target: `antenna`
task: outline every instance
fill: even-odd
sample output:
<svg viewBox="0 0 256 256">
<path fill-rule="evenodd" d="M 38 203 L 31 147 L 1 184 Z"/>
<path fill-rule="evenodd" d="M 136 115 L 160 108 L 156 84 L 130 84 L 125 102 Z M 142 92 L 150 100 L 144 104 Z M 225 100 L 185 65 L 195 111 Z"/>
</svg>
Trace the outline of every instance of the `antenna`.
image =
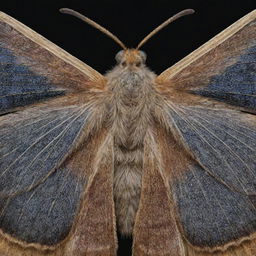
<svg viewBox="0 0 256 256">
<path fill-rule="evenodd" d="M 71 15 L 76 17 L 82 20 L 87 23 L 93 27 L 97 29 L 111 38 L 117 43 L 125 50 L 128 48 L 116 37 L 116 36 L 106 29 L 92 20 L 85 16 L 71 9 L 67 8 L 61 8 L 59 11 L 62 13 Z"/>
<path fill-rule="evenodd" d="M 168 25 L 177 19 L 181 17 L 186 15 L 193 14 L 195 11 L 192 9 L 186 9 L 182 11 L 171 17 L 164 22 L 147 35 L 138 45 L 136 48 L 137 50 L 144 44 L 153 36 L 166 26 Z"/>
</svg>

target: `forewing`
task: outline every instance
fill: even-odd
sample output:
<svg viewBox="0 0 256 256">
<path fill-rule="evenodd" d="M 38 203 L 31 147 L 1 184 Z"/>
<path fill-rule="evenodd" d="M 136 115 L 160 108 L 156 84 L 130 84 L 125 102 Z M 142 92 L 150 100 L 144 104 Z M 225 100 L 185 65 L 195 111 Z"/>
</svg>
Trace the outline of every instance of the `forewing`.
<svg viewBox="0 0 256 256">
<path fill-rule="evenodd" d="M 158 76 L 157 81 L 159 91 L 164 92 L 174 100 L 185 103 L 192 104 L 205 104 L 205 98 L 213 99 L 239 107 L 255 113 L 256 103 L 256 18 L 256 11 L 253 11 L 235 23 L 195 51 L 173 66 L 168 69 Z M 203 96 L 205 97 L 196 97 L 196 95 Z"/>
<path fill-rule="evenodd" d="M 54 97 L 91 90 L 102 89 L 104 86 L 103 76 L 88 66 L 33 31 L 27 27 L 4 13 L 0 12 L 0 113 L 4 113 L 12 111 L 16 108 L 48 99 Z"/>
</svg>

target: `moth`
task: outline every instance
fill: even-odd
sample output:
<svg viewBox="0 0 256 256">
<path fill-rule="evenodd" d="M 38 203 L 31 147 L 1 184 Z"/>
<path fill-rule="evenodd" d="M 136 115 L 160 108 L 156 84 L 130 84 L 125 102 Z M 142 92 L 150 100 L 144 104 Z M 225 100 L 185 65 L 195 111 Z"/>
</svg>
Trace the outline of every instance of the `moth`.
<svg viewBox="0 0 256 256">
<path fill-rule="evenodd" d="M 0 256 L 7 256 L 115 256 L 117 249 L 117 230 L 124 235 L 133 235 L 133 255 L 204 256 L 256 256 L 256 251 L 256 80 L 256 10 L 242 18 L 195 51 L 158 76 L 145 66 L 146 55 L 140 48 L 151 36 L 178 17 L 192 13 L 192 10 L 185 10 L 169 19 L 154 30 L 133 49 L 129 49 L 114 35 L 93 21 L 70 9 L 62 9 L 62 12 L 77 16 L 114 39 L 124 49 L 116 54 L 117 65 L 106 74 L 102 75 L 30 29 L 4 13 L 0 13 L 0 239 Z"/>
</svg>

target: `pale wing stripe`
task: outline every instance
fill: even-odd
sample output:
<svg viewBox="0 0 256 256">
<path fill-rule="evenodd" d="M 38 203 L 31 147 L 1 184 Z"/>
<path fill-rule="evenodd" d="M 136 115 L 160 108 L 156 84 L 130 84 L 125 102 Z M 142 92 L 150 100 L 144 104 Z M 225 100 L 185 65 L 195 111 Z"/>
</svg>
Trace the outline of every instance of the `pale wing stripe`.
<svg viewBox="0 0 256 256">
<path fill-rule="evenodd" d="M 33 126 L 31 127 L 32 131 L 32 135 L 39 132 L 49 125 L 55 122 L 59 122 L 66 118 L 63 114 L 63 113 L 56 113 L 56 115 L 50 118 L 53 119 L 49 122 L 45 124 L 39 124 L 40 126 L 39 128 L 34 126 L 32 125 L 34 125 L 40 122 L 40 121 L 49 120 L 49 117 L 40 119 L 33 122 L 27 125 L 21 127 L 22 129 L 17 129 L 17 133 L 19 131 L 20 133 L 29 126 Z M 4 139 L 6 140 L 5 144 L 2 141 L 1 144 L 2 148 L 5 146 L 13 147 L 11 146 L 13 145 L 9 145 L 10 143 L 9 144 L 10 137 L 0 137 L 0 139 Z M 4 155 L 1 156 L 0 159 L 8 155 L 12 152 L 16 150 L 22 146 L 24 142 L 23 141 L 21 137 L 19 146 L 14 149 L 15 150 L 10 151 L 9 152 L 9 148 L 7 148 L 8 153 Z M 62 114 L 64 117 L 62 118 L 56 119 L 56 117 L 60 117 Z M 11 136 L 17 136 L 15 133 L 15 135 L 11 134 Z M 16 124 L 15 126 L 15 130 L 17 128 Z M 72 115 L 76 110 L 71 113 Z M 36 132 L 35 130 L 36 128 Z"/>
<path fill-rule="evenodd" d="M 229 112 L 224 109 L 214 109 L 198 107 L 193 107 L 189 108 L 183 107 L 189 111 L 191 110 L 196 111 L 199 113 L 199 114 L 202 113 L 197 111 L 200 111 L 209 110 L 211 111 L 211 115 L 213 115 L 217 118 L 215 119 L 221 118 L 225 119 L 228 124 L 229 122 L 229 127 L 243 135 L 248 137 L 254 140 L 256 140 L 256 131 L 254 130 L 249 129 L 248 126 L 244 126 L 239 123 L 241 122 L 237 122 L 235 128 L 233 123 L 230 123 L 228 118 L 224 118 L 226 117 L 224 116 L 231 113 Z M 250 132 L 250 136 L 248 133 L 244 133 L 240 131 L 236 130 L 236 128 L 241 128 L 242 130 Z M 220 114 L 218 113 L 222 113 L 222 116 L 217 115 L 215 114 Z M 251 137 L 252 134 L 255 134 L 255 137 Z"/>
<path fill-rule="evenodd" d="M 6 153 L 2 155 L 1 155 L 0 159 L 4 158 L 5 157 L 6 157 L 19 149 L 23 146 L 23 141 L 21 140 L 18 146 L 13 149 L 14 150 L 9 151 L 9 147 L 7 150 L 7 153 Z M 39 132 L 41 131 L 39 130 L 43 130 L 45 127 L 54 122 L 56 122 L 56 120 L 53 120 L 44 125 L 39 128 L 40 129 L 36 131 Z M 7 140 L 6 144 L 2 144 L 1 142 L 1 145 L 2 147 L 7 146 L 8 141 Z M 12 145 L 9 146 L 12 147 Z M 62 118 L 61 120 L 63 120 Z M 59 119 L 58 121 L 60 121 Z"/>
<path fill-rule="evenodd" d="M 40 155 L 41 154 L 48 148 L 49 148 L 52 143 L 53 145 L 55 141 L 57 141 L 54 147 L 55 147 L 56 147 L 58 143 L 64 136 L 67 132 L 71 125 L 80 117 L 84 114 L 87 109 L 88 108 L 83 108 L 72 121 L 67 125 L 63 131 L 48 144 L 36 155 L 27 167 L 28 168 L 30 168 L 35 161 Z M 48 153 L 48 155 L 46 159 L 51 155 L 52 151 L 54 151 L 54 148 Z M 85 120 L 86 121 L 87 117 Z M 40 161 L 42 162 L 41 159 Z"/>
<path fill-rule="evenodd" d="M 29 190 L 33 189 L 33 188 L 42 183 L 55 171 L 56 166 L 54 167 L 53 167 L 51 171 L 42 179 L 36 183 L 32 182 L 31 187 L 30 185 Z M 88 116 L 87 115 L 84 119 L 84 121 L 80 128 L 80 129 L 77 133 L 76 138 L 75 136 L 74 140 L 75 142 L 80 135 L 83 129 L 88 118 Z M 70 127 L 75 121 L 77 119 L 83 115 L 90 107 L 87 107 L 83 109 L 79 115 L 80 116 L 77 116 L 75 120 L 72 120 L 72 124 L 71 122 L 68 126 Z M 68 129 L 66 128 L 64 133 L 58 140 L 54 147 L 58 146 L 57 145 L 60 141 L 63 136 L 67 133 Z M 51 154 L 51 152 L 50 151 L 45 161 L 47 161 L 47 159 Z M 66 175 L 67 176 L 72 172 L 69 170 Z M 53 147 L 52 152 L 54 149 Z M 45 148 L 44 149 L 45 151 Z M 67 186 L 67 183 L 66 184 Z"/>
<path fill-rule="evenodd" d="M 250 169 L 246 163 L 245 165 L 245 162 L 231 150 L 232 149 L 221 140 L 213 133 L 210 131 L 204 126 L 199 122 L 197 121 L 187 114 L 183 112 L 185 116 L 186 115 L 187 116 L 200 126 L 201 126 L 211 134 L 219 141 L 226 146 L 230 153 L 234 153 L 232 154 L 235 155 L 243 162 L 247 169 L 251 172 L 253 176 L 255 176 L 251 169 L 251 167 Z M 216 152 L 220 159 L 223 159 L 221 153 L 214 149 L 214 145 L 213 147 L 206 139 L 203 140 L 208 142 L 206 143 Z M 253 195 L 256 193 L 248 193 L 244 187 L 244 185 L 241 181 L 241 179 L 237 178 L 237 179 L 242 186 L 247 195 Z M 234 175 L 236 177 L 238 177 L 233 170 L 233 169 L 227 161 L 226 159 L 224 160 L 227 165 Z M 201 138 L 205 138 L 201 136 L 199 132 L 196 132 L 196 134 Z M 198 130 L 194 125 L 195 129 L 195 131 L 199 131 Z"/>
<path fill-rule="evenodd" d="M 46 91 L 39 91 L 29 92 L 19 93 L 11 94 L 1 95 L 0 98 L 4 98 L 14 96 L 27 95 L 31 95 L 44 93 L 53 92 L 64 92 L 64 90 L 48 90 Z"/>
<path fill-rule="evenodd" d="M 251 173 L 251 174 L 255 179 L 255 175 L 252 170 L 239 155 L 234 152 L 231 148 L 218 137 L 203 125 L 199 122 L 198 122 L 190 117 L 196 124 L 197 122 L 199 127 L 200 126 L 203 128 L 210 134 L 223 144 L 229 152 L 230 154 L 234 156 L 237 160 L 236 162 L 241 162 L 247 171 L 247 173 Z M 225 161 L 228 165 L 230 170 L 234 170 L 236 168 L 232 168 L 230 164 L 225 159 Z M 252 193 L 245 189 L 247 193 L 247 195 L 255 195 L 255 192 Z M 221 157 L 221 153 L 218 153 L 219 157 Z M 213 144 L 212 146 L 211 145 L 212 149 L 214 148 Z M 238 179 L 241 180 L 241 179 L 242 178 Z M 240 183 L 243 184 L 245 183 Z M 232 161 L 231 163 L 233 163 Z M 246 182 L 245 180 L 244 182 Z M 238 175 L 237 176 L 238 178 Z"/>
<path fill-rule="evenodd" d="M 77 114 L 71 121 L 63 130 L 63 131 L 41 150 L 32 160 L 27 167 L 28 169 L 33 164 L 40 155 L 41 154 L 53 144 L 54 144 L 56 140 L 58 142 L 55 145 L 56 146 L 59 141 L 63 138 L 66 133 L 71 125 L 73 124 L 75 120 L 81 116 L 85 111 L 83 108 L 80 112 L 76 113 Z M 48 153 L 48 157 L 51 154 L 54 149 L 54 148 Z M 45 137 L 44 135 L 42 138 Z"/>
<path fill-rule="evenodd" d="M 30 113 L 29 111 L 26 116 L 22 116 L 22 118 L 20 118 L 21 114 L 21 112 L 20 111 L 18 115 L 20 119 L 16 121 L 15 123 L 15 127 L 18 131 L 19 128 L 24 128 L 28 126 L 46 119 L 50 117 L 43 118 L 39 118 L 42 116 L 40 115 L 45 115 L 54 112 L 56 112 L 57 115 L 59 115 L 58 111 L 64 110 L 66 111 L 73 108 L 74 109 L 78 108 L 76 107 L 78 106 L 69 106 L 65 107 L 45 110 L 45 107 L 42 109 L 39 108 L 37 113 L 35 115 L 34 110 Z M 0 130 L 4 128 L 2 127 L 6 124 L 3 124 L 5 122 L 10 118 L 15 119 L 17 114 L 10 114 L 10 115 L 2 117 L 2 121 L 0 115 L 0 121 L 2 124 L 0 122 Z M 9 129 L 7 129 L 7 132 L 9 132 Z M 0 140 L 2 137 L 4 136 L 0 136 Z M 34 116 L 34 120 L 33 118 Z"/>
</svg>

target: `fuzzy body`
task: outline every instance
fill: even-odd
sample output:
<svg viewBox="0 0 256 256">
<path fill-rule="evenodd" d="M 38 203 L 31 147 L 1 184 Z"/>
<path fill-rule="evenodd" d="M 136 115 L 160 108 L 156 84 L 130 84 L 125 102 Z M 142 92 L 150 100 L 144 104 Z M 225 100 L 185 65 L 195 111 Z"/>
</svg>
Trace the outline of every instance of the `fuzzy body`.
<svg viewBox="0 0 256 256">
<path fill-rule="evenodd" d="M 133 230 L 134 222 L 140 199 L 143 161 L 144 138 L 152 118 L 152 111 L 151 106 L 154 101 L 155 93 L 153 87 L 153 82 L 155 78 L 155 74 L 145 67 L 136 68 L 128 65 L 125 69 L 118 64 L 114 69 L 107 74 L 108 82 L 108 89 L 113 93 L 109 103 L 109 116 L 111 121 L 114 144 L 114 194 L 115 208 L 118 230 L 125 235 L 131 235 Z"/>
</svg>

